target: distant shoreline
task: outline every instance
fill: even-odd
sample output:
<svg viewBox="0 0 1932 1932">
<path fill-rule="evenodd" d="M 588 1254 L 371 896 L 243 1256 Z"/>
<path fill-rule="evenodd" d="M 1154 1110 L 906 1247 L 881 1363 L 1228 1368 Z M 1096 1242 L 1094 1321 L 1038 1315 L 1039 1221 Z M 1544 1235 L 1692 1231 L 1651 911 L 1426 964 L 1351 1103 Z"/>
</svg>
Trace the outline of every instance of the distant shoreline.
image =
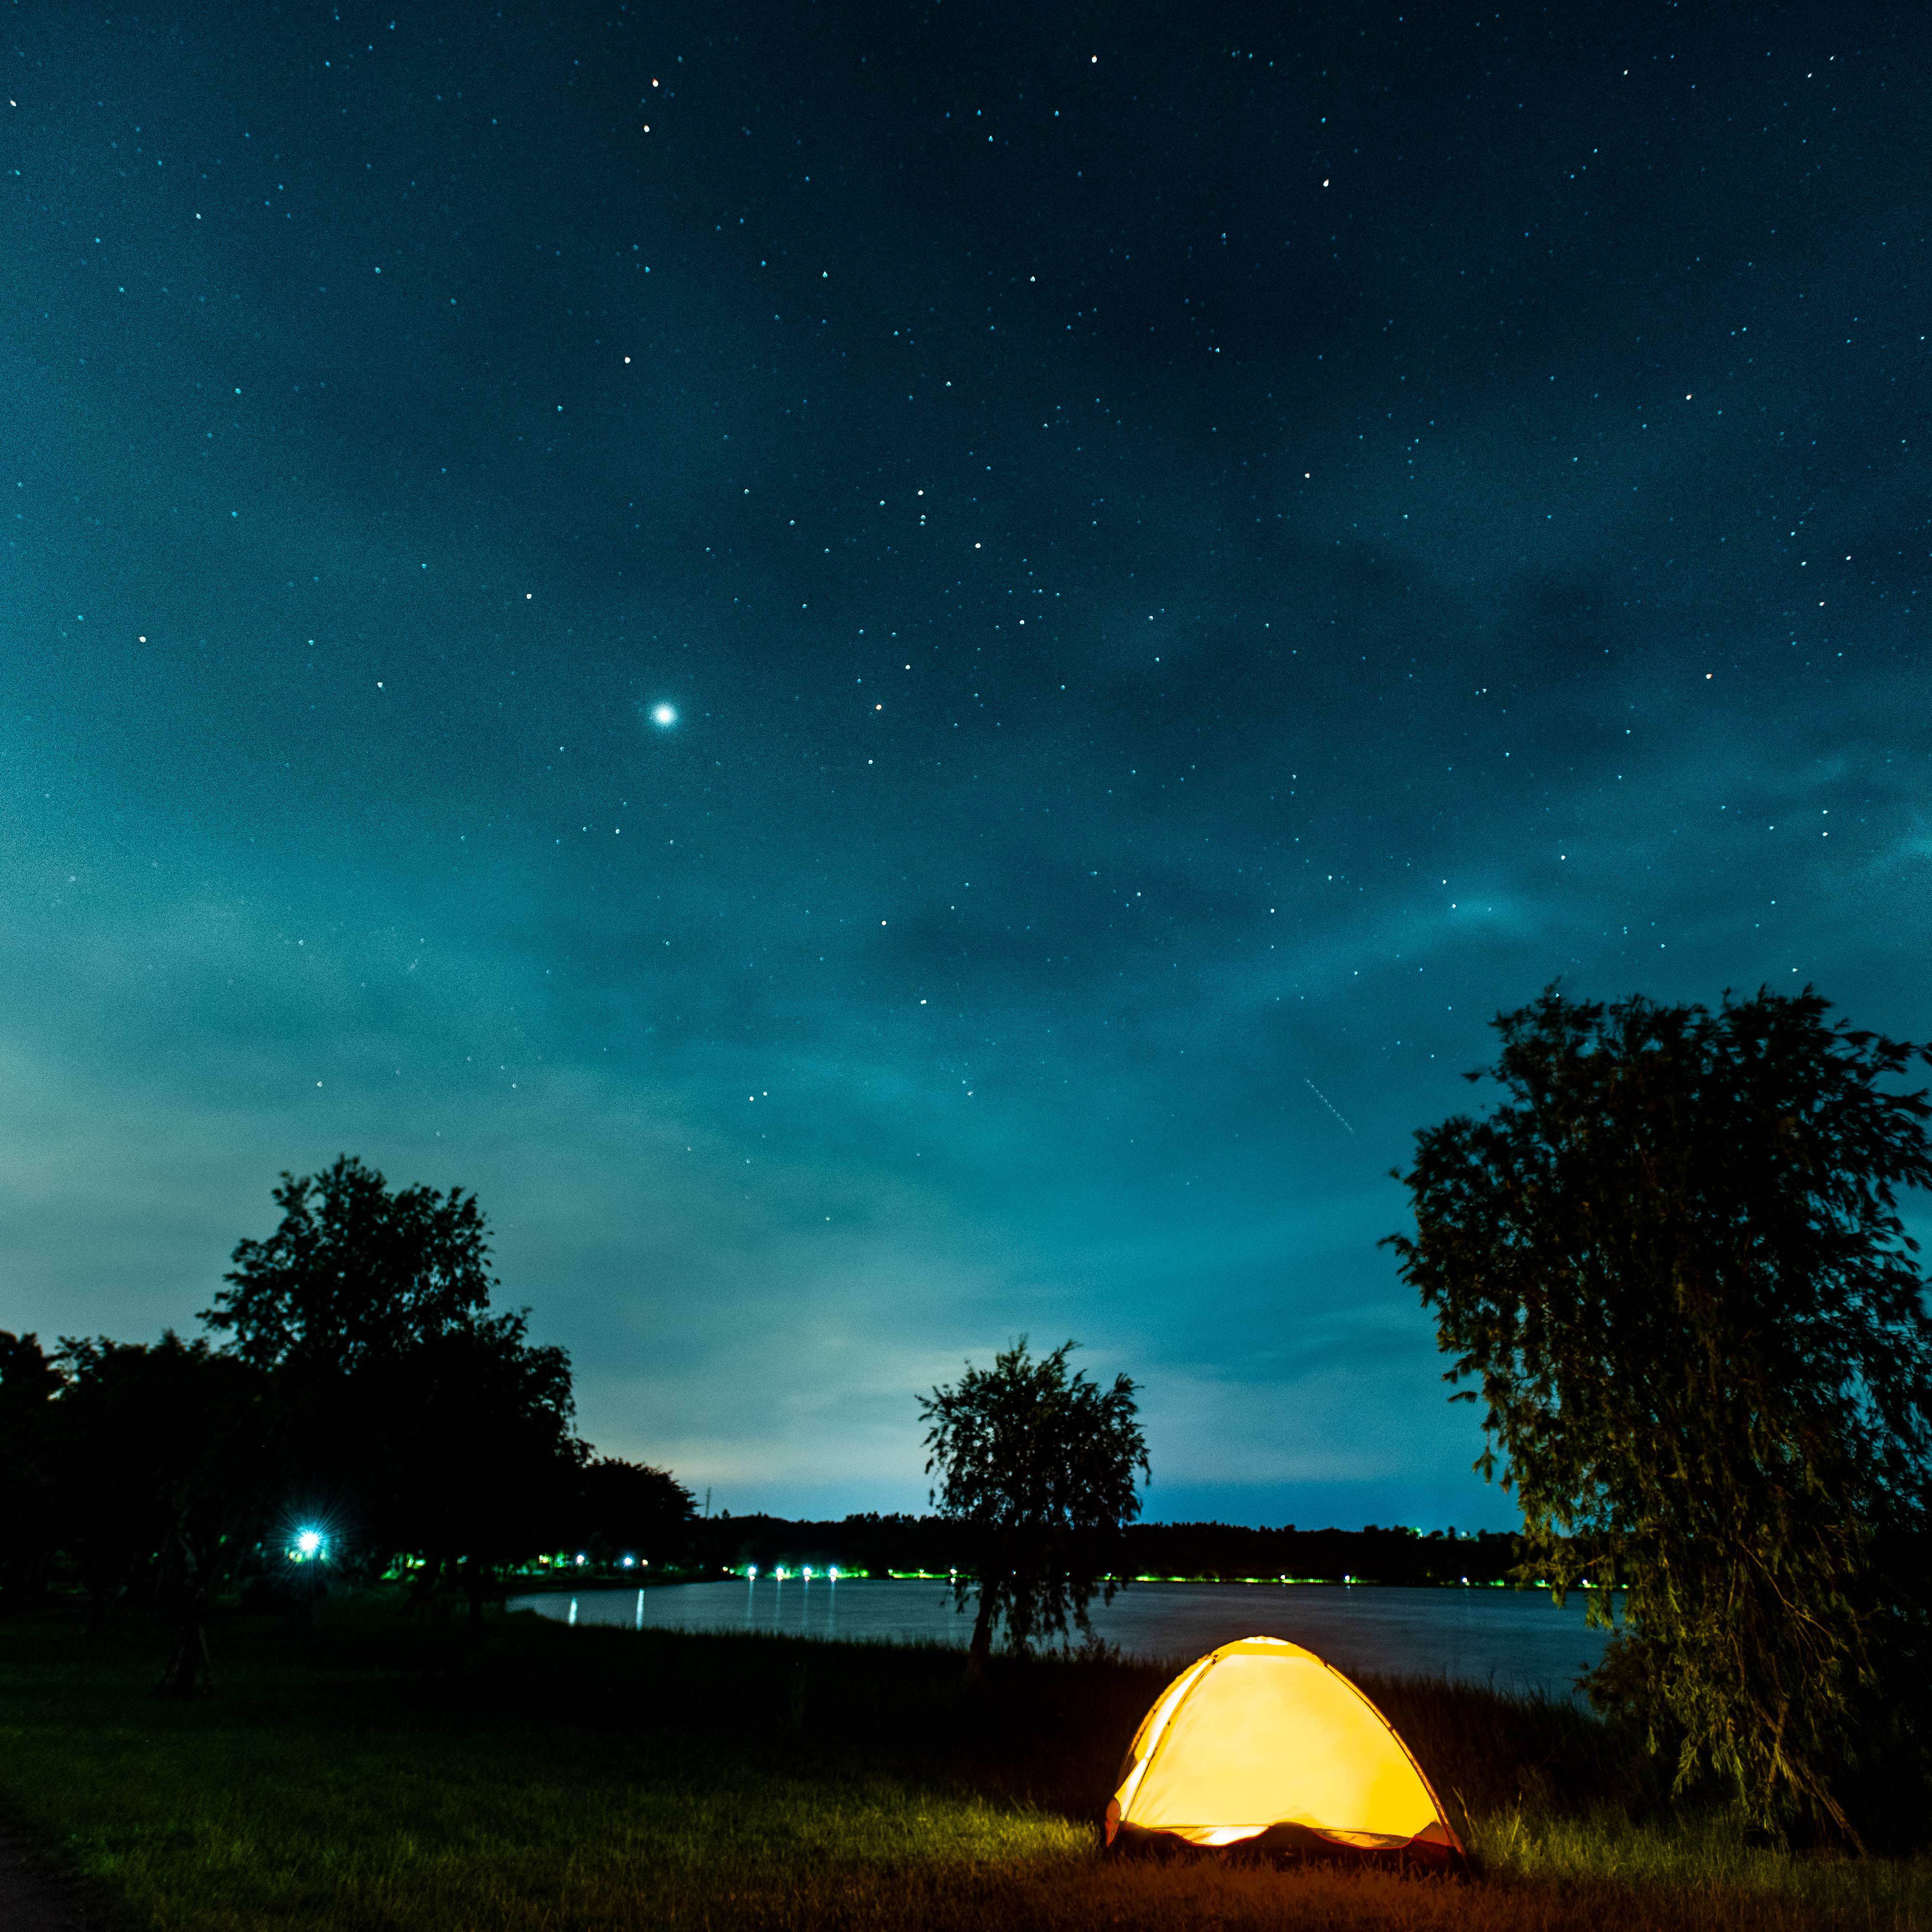
<svg viewBox="0 0 1932 1932">
<path fill-rule="evenodd" d="M 586 1570 L 577 1577 L 549 1572 L 516 1581 L 507 1592 L 512 1598 L 598 1590 L 652 1589 L 707 1583 L 781 1581 L 818 1583 L 949 1582 L 950 1573 L 935 1571 L 890 1571 L 881 1574 L 841 1569 L 836 1578 L 815 1570 L 808 1580 L 796 1571 L 787 1571 L 782 1578 L 763 1570 L 754 1580 L 736 1570 L 680 1575 L 659 1573 L 646 1580 L 620 1572 Z M 1162 1584 L 1238 1588 L 1282 1587 L 1550 1591 L 1556 1587 L 1544 1579 L 1517 1583 L 1507 1580 L 1454 1578 L 1389 1580 L 1364 1576 L 1206 1575 L 1141 1575 L 1102 1578 L 1119 1587 Z M 1582 1582 L 1567 1587 L 1567 1594 L 1596 1594 L 1604 1586 Z M 1609 1593 L 1622 1596 L 1623 1586 L 1614 1586 Z"/>
<path fill-rule="evenodd" d="M 1534 1558 L 1516 1534 L 1500 1532 L 1424 1533 L 1411 1527 L 1369 1526 L 1358 1530 L 1252 1526 L 1214 1522 L 1133 1522 L 1102 1549 L 1115 1576 L 1138 1580 L 1276 1582 L 1288 1580 L 1412 1585 L 1507 1584 L 1519 1566 Z M 754 1565 L 763 1576 L 778 1568 L 798 1574 L 808 1564 L 818 1575 L 835 1566 L 844 1575 L 946 1577 L 973 1568 L 977 1552 L 970 1526 L 943 1516 L 867 1514 L 832 1520 L 795 1520 L 766 1516 L 709 1516 L 692 1526 L 690 1550 L 699 1568 L 742 1575 Z"/>
</svg>

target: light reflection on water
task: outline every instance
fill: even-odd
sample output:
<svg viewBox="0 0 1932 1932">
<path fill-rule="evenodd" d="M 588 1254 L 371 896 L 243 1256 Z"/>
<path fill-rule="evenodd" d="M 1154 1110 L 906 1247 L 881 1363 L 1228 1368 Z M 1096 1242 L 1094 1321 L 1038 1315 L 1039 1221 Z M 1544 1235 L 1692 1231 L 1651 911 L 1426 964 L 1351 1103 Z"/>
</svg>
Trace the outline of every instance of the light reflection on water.
<svg viewBox="0 0 1932 1932">
<path fill-rule="evenodd" d="M 1600 1657 L 1606 1636 L 1587 1626 L 1580 1593 L 1559 1610 L 1543 1591 L 1328 1585 L 1137 1583 L 1092 1611 L 1096 1634 L 1130 1655 L 1190 1659 L 1233 1638 L 1262 1634 L 1296 1640 L 1345 1670 L 1424 1674 L 1568 1695 L 1576 1678 Z M 956 1614 L 945 1582 L 793 1576 L 542 1594 L 512 1599 L 511 1606 L 574 1624 L 762 1632 L 843 1640 L 922 1640 L 964 1646 L 970 1634 L 971 1616 Z"/>
</svg>

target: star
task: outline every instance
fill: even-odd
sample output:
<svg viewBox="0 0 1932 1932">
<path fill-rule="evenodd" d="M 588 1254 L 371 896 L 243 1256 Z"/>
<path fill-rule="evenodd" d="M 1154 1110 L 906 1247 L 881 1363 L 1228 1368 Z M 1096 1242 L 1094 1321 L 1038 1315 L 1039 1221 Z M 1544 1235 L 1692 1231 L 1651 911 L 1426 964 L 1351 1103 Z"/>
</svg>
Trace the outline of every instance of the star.
<svg viewBox="0 0 1932 1932">
<path fill-rule="evenodd" d="M 650 714 L 652 722 L 660 728 L 668 728 L 676 724 L 678 715 L 674 707 L 670 704 L 661 702 L 652 707 Z"/>
</svg>

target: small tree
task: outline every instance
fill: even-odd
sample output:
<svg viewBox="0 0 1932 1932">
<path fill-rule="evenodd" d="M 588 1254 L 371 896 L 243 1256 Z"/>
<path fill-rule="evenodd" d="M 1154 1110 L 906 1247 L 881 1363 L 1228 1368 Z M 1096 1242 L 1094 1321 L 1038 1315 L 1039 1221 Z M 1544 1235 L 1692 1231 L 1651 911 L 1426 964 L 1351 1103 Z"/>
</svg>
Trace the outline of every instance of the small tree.
<svg viewBox="0 0 1932 1932">
<path fill-rule="evenodd" d="M 1009 1643 L 1023 1652 L 1039 1639 L 1065 1638 L 1072 1628 L 1090 1635 L 1088 1606 L 1096 1593 L 1110 1602 L 1118 1582 L 1103 1573 L 1123 1526 L 1140 1513 L 1134 1472 L 1150 1472 L 1132 1380 L 1120 1374 L 1107 1390 L 1066 1366 L 1073 1341 L 1034 1361 L 1023 1336 L 986 1371 L 968 1365 L 958 1384 L 919 1401 L 930 1454 L 926 1469 L 941 1479 L 933 1497 L 942 1514 L 966 1526 L 975 1557 L 974 1574 L 955 1584 L 958 1607 L 977 1593 L 968 1670 L 976 1676 L 989 1656 L 995 1622 L 1004 1621 Z"/>
<path fill-rule="evenodd" d="M 1857 1838 L 1846 1796 L 1910 1726 L 1925 1626 L 1924 1580 L 1908 1556 L 1924 1532 L 1932 1422 L 1932 1328 L 1894 1190 L 1932 1184 L 1925 1099 L 1886 1085 L 1926 1050 L 1827 1022 L 1828 1004 L 1810 990 L 1702 1006 L 1572 1003 L 1551 988 L 1532 1006 L 1498 1018 L 1504 1102 L 1481 1120 L 1460 1115 L 1420 1132 L 1409 1174 L 1417 1233 L 1389 1238 L 1454 1361 L 1445 1378 L 1479 1380 L 1488 1445 L 1476 1466 L 1515 1489 L 1533 1556 L 1527 1574 L 1627 1588 L 1626 1622 L 1593 1682 L 1599 1700 L 1633 1710 L 1678 1747 L 1679 1787 L 1705 1766 L 1729 1777 L 1760 1819 L 1812 1823 Z M 1593 1621 L 1610 1621 L 1607 1591 L 1592 1600 Z"/>
</svg>

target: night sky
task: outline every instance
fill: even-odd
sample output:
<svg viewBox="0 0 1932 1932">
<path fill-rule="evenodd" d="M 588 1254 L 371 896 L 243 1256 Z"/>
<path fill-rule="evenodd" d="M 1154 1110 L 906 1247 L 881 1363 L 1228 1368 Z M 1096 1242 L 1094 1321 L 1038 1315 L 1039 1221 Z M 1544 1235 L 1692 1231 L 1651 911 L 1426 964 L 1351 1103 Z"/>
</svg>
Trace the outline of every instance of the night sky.
<svg viewBox="0 0 1932 1932">
<path fill-rule="evenodd" d="M 1472 1102 L 1491 1017 L 1542 988 L 1688 999 L 1813 982 L 1858 1023 L 1926 1036 L 1928 902 L 1927 20 L 1912 8 L 977 7 L 14 8 L 4 24 L 0 710 L 0 1327 L 145 1339 L 207 1306 L 236 1240 L 269 1231 L 275 1178 L 357 1153 L 392 1181 L 474 1189 L 494 1226 L 502 1296 L 575 1362 L 580 1429 L 603 1450 L 658 1462 L 734 1513 L 923 1507 L 916 1394 L 1022 1334 L 1143 1382 L 1156 1518 L 1502 1526 L 1514 1512 L 1473 1474 L 1474 1413 L 1447 1406 L 1431 1328 L 1376 1240 L 1403 1223 L 1411 1133 Z"/>
</svg>

